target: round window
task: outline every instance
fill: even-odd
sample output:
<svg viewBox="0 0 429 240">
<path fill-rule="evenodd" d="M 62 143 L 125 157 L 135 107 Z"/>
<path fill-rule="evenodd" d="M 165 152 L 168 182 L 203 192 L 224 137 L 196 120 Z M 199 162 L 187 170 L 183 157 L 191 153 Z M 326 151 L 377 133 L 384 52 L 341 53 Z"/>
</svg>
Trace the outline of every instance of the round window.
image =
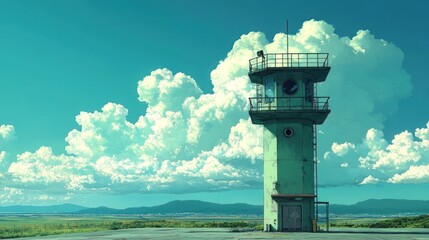
<svg viewBox="0 0 429 240">
<path fill-rule="evenodd" d="M 292 95 L 298 92 L 299 87 L 298 83 L 295 80 L 291 79 L 287 79 L 283 84 L 283 92 L 288 95 Z"/>
<path fill-rule="evenodd" d="M 284 135 L 287 137 L 292 137 L 294 133 L 293 129 L 291 128 L 285 128 L 284 131 Z"/>
</svg>

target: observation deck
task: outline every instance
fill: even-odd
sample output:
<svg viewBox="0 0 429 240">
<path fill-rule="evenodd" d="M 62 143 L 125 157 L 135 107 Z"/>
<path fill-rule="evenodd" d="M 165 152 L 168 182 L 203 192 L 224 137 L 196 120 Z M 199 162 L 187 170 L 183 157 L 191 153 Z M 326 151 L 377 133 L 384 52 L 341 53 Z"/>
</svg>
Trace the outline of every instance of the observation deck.
<svg viewBox="0 0 429 240">
<path fill-rule="evenodd" d="M 281 71 L 294 72 L 303 72 L 308 73 L 314 76 L 313 82 L 320 82 L 325 81 L 330 69 L 328 62 L 329 53 L 269 53 L 265 54 L 260 50 L 257 57 L 249 60 L 249 76 L 252 83 L 262 84 L 263 80 L 263 77 L 275 72 Z"/>
<path fill-rule="evenodd" d="M 273 121 L 282 120 L 282 121 L 302 119 L 308 120 L 314 124 L 322 124 L 325 120 L 331 111 L 329 108 L 329 97 L 314 97 L 310 98 L 306 97 L 253 97 L 249 98 L 250 106 L 249 114 L 254 124 L 264 124 Z"/>
</svg>

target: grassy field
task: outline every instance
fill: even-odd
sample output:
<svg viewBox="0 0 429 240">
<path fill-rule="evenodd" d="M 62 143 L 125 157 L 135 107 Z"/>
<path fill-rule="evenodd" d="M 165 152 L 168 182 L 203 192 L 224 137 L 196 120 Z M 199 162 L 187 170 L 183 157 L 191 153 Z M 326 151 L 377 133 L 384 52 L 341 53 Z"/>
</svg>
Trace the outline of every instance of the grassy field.
<svg viewBox="0 0 429 240">
<path fill-rule="evenodd" d="M 110 229 L 111 224 L 116 220 L 108 217 L 86 217 L 64 216 L 49 216 L 27 215 L 20 215 L 16 216 L 0 216 L 0 238 L 14 238 L 19 237 L 40 236 L 58 234 L 67 233 L 96 231 Z"/>
<path fill-rule="evenodd" d="M 242 217 L 181 217 L 177 218 L 171 217 L 143 217 L 130 215 L 126 216 L 113 216 L 99 215 L 95 216 L 75 215 L 0 215 L 0 239 L 9 238 L 40 236 L 70 233 L 85 232 L 91 232 L 103 230 L 112 230 L 132 228 L 161 228 L 229 228 L 233 231 L 237 231 L 241 229 L 249 229 L 262 230 L 263 226 L 262 218 Z M 429 215 L 421 215 L 423 216 L 398 218 L 341 218 L 331 219 L 331 227 L 378 228 L 429 228 Z M 321 229 L 325 228 L 324 224 L 320 224 Z"/>
<path fill-rule="evenodd" d="M 336 219 L 332 220 L 330 226 L 333 227 L 341 227 L 364 228 L 429 228 L 429 215 L 420 215 L 422 216 L 408 217 L 382 218 L 364 218 L 342 219 Z"/>
<path fill-rule="evenodd" d="M 336 219 L 331 219 L 330 226 L 333 227 L 350 227 L 355 228 L 368 227 L 368 225 L 373 224 L 377 222 L 385 220 L 389 218 L 334 218 Z"/>
<path fill-rule="evenodd" d="M 262 230 L 262 219 L 246 218 L 229 218 L 207 217 L 201 218 L 191 217 L 176 219 L 170 218 L 168 219 L 159 217 L 141 218 L 138 216 L 82 216 L 62 215 L 58 216 L 48 215 L 5 215 L 0 217 L 0 239 L 21 237 L 42 236 L 68 233 L 89 232 L 104 230 L 112 230 L 132 228 L 160 227 L 173 228 L 206 228 L 215 227 L 236 229 L 243 228 L 252 228 Z"/>
</svg>

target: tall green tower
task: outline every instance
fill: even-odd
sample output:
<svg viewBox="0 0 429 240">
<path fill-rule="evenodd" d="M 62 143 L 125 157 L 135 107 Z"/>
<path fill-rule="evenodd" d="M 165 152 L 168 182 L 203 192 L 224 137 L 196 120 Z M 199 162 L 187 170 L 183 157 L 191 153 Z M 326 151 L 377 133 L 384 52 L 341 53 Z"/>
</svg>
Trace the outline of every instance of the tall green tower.
<svg viewBox="0 0 429 240">
<path fill-rule="evenodd" d="M 264 126 L 263 135 L 264 163 L 264 225 L 266 231 L 313 231 L 313 223 L 316 218 L 317 186 L 317 138 L 316 125 L 322 124 L 330 113 L 328 105 L 329 97 L 318 97 L 316 84 L 325 80 L 330 70 L 327 53 L 284 53 L 266 54 L 262 51 L 258 51 L 257 57 L 249 60 L 249 77 L 252 83 L 256 84 L 256 97 L 250 98 L 250 109 L 249 114 L 253 124 L 260 124 Z"/>
</svg>

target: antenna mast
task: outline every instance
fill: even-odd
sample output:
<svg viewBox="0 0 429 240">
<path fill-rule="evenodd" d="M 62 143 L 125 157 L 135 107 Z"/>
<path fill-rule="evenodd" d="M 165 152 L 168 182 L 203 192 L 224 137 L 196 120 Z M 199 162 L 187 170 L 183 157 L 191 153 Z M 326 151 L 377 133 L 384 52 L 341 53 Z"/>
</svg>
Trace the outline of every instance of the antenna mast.
<svg viewBox="0 0 429 240">
<path fill-rule="evenodd" d="M 286 27 L 287 41 L 287 54 L 289 51 L 288 52 L 289 47 L 289 43 L 288 38 L 289 34 L 288 31 L 289 33 L 288 28 L 288 18 L 286 21 Z"/>
<path fill-rule="evenodd" d="M 289 39 L 288 22 L 288 18 L 286 21 L 286 27 L 287 43 L 286 55 L 287 59 L 287 64 L 289 67 L 289 44 L 288 37 Z"/>
</svg>

